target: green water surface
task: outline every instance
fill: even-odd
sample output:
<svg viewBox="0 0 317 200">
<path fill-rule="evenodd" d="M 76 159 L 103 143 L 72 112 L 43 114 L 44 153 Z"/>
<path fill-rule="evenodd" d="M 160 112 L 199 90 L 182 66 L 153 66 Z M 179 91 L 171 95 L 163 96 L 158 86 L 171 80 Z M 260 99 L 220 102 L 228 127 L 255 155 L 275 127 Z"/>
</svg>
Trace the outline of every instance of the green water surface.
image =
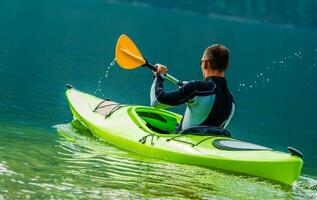
<svg viewBox="0 0 317 200">
<path fill-rule="evenodd" d="M 0 2 L 0 199 L 72 199 L 147 199 L 151 198 L 172 199 L 312 199 L 317 198 L 317 152 L 316 148 L 317 136 L 317 78 L 317 31 L 274 26 L 267 24 L 249 23 L 175 11 L 162 10 L 155 8 L 107 3 L 101 0 L 91 1 L 35 1 L 16 0 Z M 103 97 L 109 97 L 119 102 L 148 105 L 149 101 L 148 93 L 152 79 L 151 73 L 146 70 L 125 71 L 116 66 L 108 70 L 109 63 L 113 60 L 115 42 L 121 33 L 126 33 L 135 40 L 144 55 L 153 62 L 159 62 L 169 66 L 169 72 L 182 80 L 202 79 L 199 63 L 204 47 L 214 43 L 222 43 L 230 49 L 231 59 L 227 78 L 236 102 L 236 114 L 229 127 L 234 137 L 285 151 L 287 146 L 292 146 L 302 151 L 305 156 L 302 177 L 293 187 L 289 187 L 258 178 L 231 174 L 220 171 L 156 160 L 118 149 L 98 140 L 77 124 L 70 124 L 72 117 L 65 99 L 65 83 L 70 83 L 82 90 Z M 184 112 L 184 106 L 173 111 Z"/>
</svg>

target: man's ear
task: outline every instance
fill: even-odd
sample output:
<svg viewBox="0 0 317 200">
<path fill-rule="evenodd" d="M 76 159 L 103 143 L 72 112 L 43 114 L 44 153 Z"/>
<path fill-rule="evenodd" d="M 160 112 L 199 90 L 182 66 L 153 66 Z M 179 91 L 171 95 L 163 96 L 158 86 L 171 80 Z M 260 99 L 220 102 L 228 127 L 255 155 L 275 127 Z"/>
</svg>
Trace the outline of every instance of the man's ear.
<svg viewBox="0 0 317 200">
<path fill-rule="evenodd" d="M 203 68 L 206 70 L 207 70 L 209 63 L 210 62 L 204 62 Z"/>
</svg>

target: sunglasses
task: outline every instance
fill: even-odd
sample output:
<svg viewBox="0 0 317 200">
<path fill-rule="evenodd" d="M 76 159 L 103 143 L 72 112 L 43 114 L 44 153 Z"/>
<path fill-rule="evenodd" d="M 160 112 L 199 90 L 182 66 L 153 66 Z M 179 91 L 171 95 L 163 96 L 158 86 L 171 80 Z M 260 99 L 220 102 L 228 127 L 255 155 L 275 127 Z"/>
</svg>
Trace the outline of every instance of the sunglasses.
<svg viewBox="0 0 317 200">
<path fill-rule="evenodd" d="M 206 59 L 207 60 L 201 60 L 200 62 L 200 66 L 203 62 L 207 61 L 212 62 L 210 60 Z"/>
</svg>

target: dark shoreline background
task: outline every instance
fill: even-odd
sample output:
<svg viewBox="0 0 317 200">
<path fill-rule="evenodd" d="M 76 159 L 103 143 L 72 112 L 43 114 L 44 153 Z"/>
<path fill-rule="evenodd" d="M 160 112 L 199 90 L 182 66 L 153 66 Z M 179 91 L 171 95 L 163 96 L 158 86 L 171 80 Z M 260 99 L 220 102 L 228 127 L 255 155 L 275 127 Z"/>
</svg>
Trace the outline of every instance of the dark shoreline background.
<svg viewBox="0 0 317 200">
<path fill-rule="evenodd" d="M 222 17 L 236 18 L 242 20 L 254 21 L 264 23 L 268 23 L 292 27 L 310 29 L 317 29 L 317 0 L 264 0 L 203 0 L 161 0 L 157 1 L 153 0 L 105 0 L 108 2 L 115 3 L 136 4 L 146 6 L 156 7 L 171 10 L 177 10 L 215 16 L 219 15 Z"/>
</svg>

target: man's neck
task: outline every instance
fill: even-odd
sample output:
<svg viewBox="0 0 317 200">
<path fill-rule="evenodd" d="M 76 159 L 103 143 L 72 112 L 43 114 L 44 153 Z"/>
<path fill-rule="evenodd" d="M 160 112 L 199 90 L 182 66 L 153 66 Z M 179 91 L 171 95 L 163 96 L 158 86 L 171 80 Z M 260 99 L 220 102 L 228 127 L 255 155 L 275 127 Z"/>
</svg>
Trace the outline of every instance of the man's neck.
<svg viewBox="0 0 317 200">
<path fill-rule="evenodd" d="M 205 72 L 205 77 L 203 78 L 211 77 L 209 76 L 220 77 L 224 77 L 224 71 L 209 70 Z"/>
</svg>

